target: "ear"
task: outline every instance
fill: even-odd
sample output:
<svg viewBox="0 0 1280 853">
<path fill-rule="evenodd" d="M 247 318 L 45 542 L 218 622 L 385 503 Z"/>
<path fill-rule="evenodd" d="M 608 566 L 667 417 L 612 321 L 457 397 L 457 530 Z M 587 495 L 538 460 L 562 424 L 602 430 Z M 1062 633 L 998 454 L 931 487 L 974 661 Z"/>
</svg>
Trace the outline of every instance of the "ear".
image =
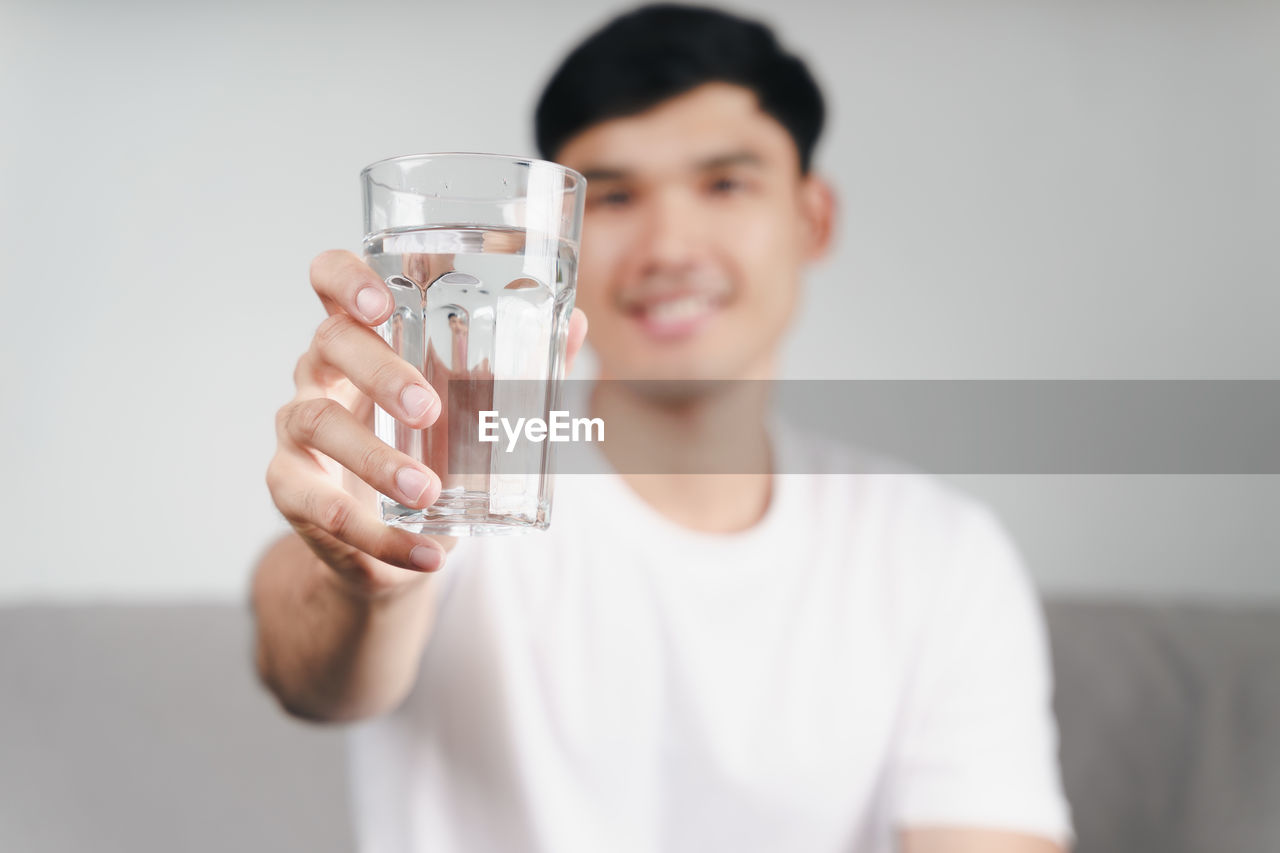
<svg viewBox="0 0 1280 853">
<path fill-rule="evenodd" d="M 834 238 L 834 227 L 837 203 L 834 190 L 828 183 L 811 172 L 802 178 L 799 191 L 804 243 L 803 248 L 806 261 L 818 261 L 828 253 Z"/>
</svg>

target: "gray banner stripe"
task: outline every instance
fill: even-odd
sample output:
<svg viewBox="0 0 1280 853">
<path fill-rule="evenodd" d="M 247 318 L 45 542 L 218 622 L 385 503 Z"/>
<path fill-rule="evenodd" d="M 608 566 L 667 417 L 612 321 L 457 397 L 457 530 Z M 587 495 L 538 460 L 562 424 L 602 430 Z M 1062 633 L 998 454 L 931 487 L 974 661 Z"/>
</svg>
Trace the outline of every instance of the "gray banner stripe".
<svg viewBox="0 0 1280 853">
<path fill-rule="evenodd" d="M 677 402 L 707 395 L 736 395 L 745 400 L 767 396 L 777 418 L 860 450 L 818 471 L 803 460 L 791 460 L 780 473 L 860 473 L 883 470 L 884 458 L 910 469 L 949 474 L 1220 474 L 1262 475 L 1280 473 L 1280 380 L 789 380 L 768 382 L 616 381 L 625 391 Z M 605 425 L 605 442 L 589 448 L 570 442 L 544 446 L 536 452 L 551 452 L 555 471 L 568 474 L 604 473 L 614 468 L 602 463 L 601 449 L 623 473 L 673 473 L 654 460 L 629 457 L 608 439 L 626 431 Z M 571 419 L 589 417 L 588 398 L 594 381 L 566 380 L 559 408 Z M 748 473 L 742 463 L 714 452 L 679 471 L 687 473 Z M 528 392 L 546 384 L 497 379 L 493 399 L 546 399 Z M 522 385 L 519 394 L 503 385 Z M 503 451 L 495 450 L 486 458 L 497 459 Z M 510 413 L 513 418 L 538 412 Z"/>
</svg>

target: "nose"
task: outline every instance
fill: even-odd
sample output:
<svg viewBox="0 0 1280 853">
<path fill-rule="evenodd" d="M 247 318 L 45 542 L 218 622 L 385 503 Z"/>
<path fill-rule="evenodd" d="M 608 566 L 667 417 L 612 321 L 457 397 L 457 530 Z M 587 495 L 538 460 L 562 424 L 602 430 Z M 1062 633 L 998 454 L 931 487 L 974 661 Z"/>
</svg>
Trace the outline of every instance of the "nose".
<svg viewBox="0 0 1280 853">
<path fill-rule="evenodd" d="M 698 263 L 703 241 L 703 222 L 690 195 L 677 188 L 671 188 L 653 194 L 647 207 L 641 244 L 643 256 L 642 266 L 646 275 L 686 272 Z"/>
</svg>

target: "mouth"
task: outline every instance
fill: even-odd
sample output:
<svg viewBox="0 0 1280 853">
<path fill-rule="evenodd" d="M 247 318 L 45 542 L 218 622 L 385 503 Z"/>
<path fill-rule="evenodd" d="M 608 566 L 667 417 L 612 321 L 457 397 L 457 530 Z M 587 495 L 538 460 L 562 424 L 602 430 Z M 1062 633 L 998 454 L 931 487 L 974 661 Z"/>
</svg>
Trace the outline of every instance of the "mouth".
<svg viewBox="0 0 1280 853">
<path fill-rule="evenodd" d="M 708 292 L 680 292 L 624 304 L 624 311 L 632 319 L 637 322 L 643 331 L 651 337 L 667 339 L 689 337 L 697 333 L 717 315 L 727 300 L 723 294 Z"/>
</svg>

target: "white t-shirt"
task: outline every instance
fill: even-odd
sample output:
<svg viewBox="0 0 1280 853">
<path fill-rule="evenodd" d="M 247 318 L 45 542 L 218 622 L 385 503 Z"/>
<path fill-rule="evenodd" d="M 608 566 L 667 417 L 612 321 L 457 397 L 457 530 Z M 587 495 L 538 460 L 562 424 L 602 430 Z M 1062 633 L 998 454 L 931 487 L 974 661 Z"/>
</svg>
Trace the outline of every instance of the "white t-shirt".
<svg viewBox="0 0 1280 853">
<path fill-rule="evenodd" d="M 350 727 L 349 746 L 353 810 L 360 853 L 572 853 L 841 852 L 890 853 L 898 825 L 954 824 L 1009 829 L 1074 842 L 1070 811 L 1061 786 L 1049 656 L 1042 611 L 1018 553 L 989 508 L 927 474 L 775 475 L 773 497 L 763 520 L 740 534 L 710 534 L 687 530 L 656 512 L 614 474 L 558 477 L 550 531 L 520 536 L 462 540 L 442 570 L 438 615 L 415 688 L 398 710 Z M 773 423 L 779 471 L 812 471 L 815 461 L 850 450 Z"/>
</svg>

